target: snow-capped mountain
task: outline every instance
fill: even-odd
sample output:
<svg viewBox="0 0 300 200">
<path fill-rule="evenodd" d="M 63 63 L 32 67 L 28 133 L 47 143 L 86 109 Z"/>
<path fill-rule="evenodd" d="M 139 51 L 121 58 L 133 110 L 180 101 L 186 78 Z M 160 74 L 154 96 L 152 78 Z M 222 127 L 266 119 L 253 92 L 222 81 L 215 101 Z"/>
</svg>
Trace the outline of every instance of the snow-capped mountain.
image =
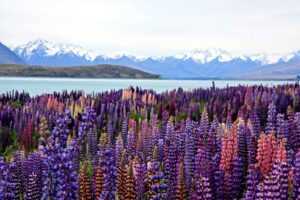
<svg viewBox="0 0 300 200">
<path fill-rule="evenodd" d="M 282 55 L 280 54 L 269 54 L 261 53 L 250 55 L 235 54 L 222 49 L 215 48 L 207 49 L 199 49 L 179 55 L 159 57 L 138 57 L 124 54 L 112 55 L 100 55 L 76 45 L 66 44 L 59 44 L 39 39 L 17 47 L 13 49 L 15 53 L 21 57 L 28 64 L 38 65 L 57 66 L 91 65 L 98 64 L 114 64 L 123 65 L 162 75 L 164 77 L 182 78 L 207 77 L 231 77 L 238 74 L 245 73 L 255 70 L 262 66 L 273 65 L 279 63 L 288 63 L 296 60 L 300 60 L 300 51 Z"/>
<path fill-rule="evenodd" d="M 222 49 L 214 48 L 210 48 L 212 49 L 198 49 L 188 53 L 175 56 L 176 58 L 187 59 L 192 59 L 202 64 L 208 63 L 216 59 L 220 62 L 227 62 L 236 59 L 241 59 L 245 60 L 247 58 L 241 55 L 234 55 L 227 51 Z"/>
<path fill-rule="evenodd" d="M 26 61 L 31 64 L 42 64 L 40 63 L 35 63 L 36 59 L 45 57 L 45 58 L 49 59 L 53 57 L 56 58 L 65 57 L 63 56 L 69 57 L 78 58 L 82 59 L 84 63 L 95 59 L 97 55 L 93 52 L 76 45 L 67 44 L 63 44 L 50 42 L 46 40 L 38 39 L 39 40 L 31 41 L 23 45 L 18 46 L 14 48 L 14 52 L 20 56 Z M 45 64 L 47 65 L 47 61 Z"/>
</svg>

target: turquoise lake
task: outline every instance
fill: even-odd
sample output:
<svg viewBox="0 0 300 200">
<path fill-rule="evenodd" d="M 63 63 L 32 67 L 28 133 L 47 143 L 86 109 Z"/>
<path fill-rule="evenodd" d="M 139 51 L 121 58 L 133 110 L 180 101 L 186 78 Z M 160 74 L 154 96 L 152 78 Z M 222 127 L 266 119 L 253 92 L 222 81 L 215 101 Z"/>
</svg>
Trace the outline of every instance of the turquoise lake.
<svg viewBox="0 0 300 200">
<path fill-rule="evenodd" d="M 50 93 L 55 91 L 72 90 L 82 90 L 87 93 L 98 92 L 115 89 L 115 90 L 124 88 L 128 88 L 130 86 L 138 86 L 145 89 L 152 89 L 158 92 L 175 89 L 181 87 L 184 89 L 189 90 L 200 87 L 207 88 L 212 86 L 212 80 L 156 80 L 134 79 L 87 79 L 65 78 L 30 78 L 8 77 L 0 77 L 0 93 L 4 93 L 8 91 L 16 90 L 29 92 L 32 95 L 36 95 L 44 93 Z M 280 84 L 291 83 L 295 83 L 295 81 L 259 80 L 214 80 L 216 87 L 220 87 L 220 88 L 228 86 L 245 85 L 255 85 L 260 84 L 268 86 L 272 86 Z"/>
</svg>

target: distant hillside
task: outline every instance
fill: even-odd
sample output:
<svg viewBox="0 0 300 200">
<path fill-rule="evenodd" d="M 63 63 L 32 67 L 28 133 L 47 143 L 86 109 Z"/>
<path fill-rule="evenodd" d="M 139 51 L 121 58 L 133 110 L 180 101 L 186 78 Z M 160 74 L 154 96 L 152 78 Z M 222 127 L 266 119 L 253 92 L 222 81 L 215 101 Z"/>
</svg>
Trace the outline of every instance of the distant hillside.
<svg viewBox="0 0 300 200">
<path fill-rule="evenodd" d="M 288 62 L 277 62 L 279 63 L 263 66 L 257 67 L 256 69 L 248 72 L 249 73 L 244 73 L 239 76 L 242 78 L 261 79 L 295 79 L 299 74 L 300 76 L 300 59 L 299 57 L 293 59 Z"/>
<path fill-rule="evenodd" d="M 159 78 L 159 76 L 138 70 L 127 67 L 116 65 L 107 65 L 103 64 L 105 65 L 85 66 L 63 67 L 49 67 L 39 66 L 17 65 L 0 65 L 0 76 L 7 76 L 28 77 L 55 77 L 90 78 Z"/>
<path fill-rule="evenodd" d="M 24 63 L 21 58 L 19 58 L 16 54 L 3 44 L 0 41 L 0 64 L 24 64 Z"/>
</svg>

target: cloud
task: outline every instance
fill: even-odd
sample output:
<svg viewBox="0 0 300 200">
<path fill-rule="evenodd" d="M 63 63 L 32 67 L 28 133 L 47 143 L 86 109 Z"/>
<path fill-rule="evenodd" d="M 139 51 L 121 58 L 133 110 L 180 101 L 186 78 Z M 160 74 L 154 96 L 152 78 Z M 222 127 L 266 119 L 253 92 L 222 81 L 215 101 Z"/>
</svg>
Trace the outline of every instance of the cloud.
<svg viewBox="0 0 300 200">
<path fill-rule="evenodd" d="M 189 0 L 185 1 L 177 0 L 154 0 L 150 1 L 142 0 L 89 0 L 85 1 L 75 0 L 28 0 L 24 1 L 14 0 L 0 0 L 0 40 L 7 43 L 14 45 L 38 38 L 43 38 L 60 42 L 73 43 L 105 53 L 124 52 L 139 55 L 166 55 L 185 50 L 190 50 L 196 48 L 207 48 L 214 47 L 223 48 L 233 51 L 242 51 L 246 53 L 260 51 L 284 52 L 296 49 L 300 46 L 299 24 L 300 2 L 296 0 L 283 1 L 279 0 L 254 0 L 250 1 L 242 0 Z"/>
</svg>

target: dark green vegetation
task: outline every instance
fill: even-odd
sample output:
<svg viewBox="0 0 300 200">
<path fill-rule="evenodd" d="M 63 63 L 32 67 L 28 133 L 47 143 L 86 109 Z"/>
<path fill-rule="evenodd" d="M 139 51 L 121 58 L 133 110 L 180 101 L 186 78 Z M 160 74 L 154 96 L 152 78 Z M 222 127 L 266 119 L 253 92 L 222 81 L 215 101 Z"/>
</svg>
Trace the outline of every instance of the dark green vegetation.
<svg viewBox="0 0 300 200">
<path fill-rule="evenodd" d="M 48 67 L 38 66 L 16 65 L 0 65 L 0 76 L 10 76 L 33 77 L 59 77 L 80 78 L 138 78 L 136 79 L 144 78 L 151 79 L 155 78 L 159 78 L 159 76 L 138 70 L 123 66 L 115 65 L 110 65 L 102 64 L 104 65 L 86 66 L 62 67 Z"/>
</svg>

